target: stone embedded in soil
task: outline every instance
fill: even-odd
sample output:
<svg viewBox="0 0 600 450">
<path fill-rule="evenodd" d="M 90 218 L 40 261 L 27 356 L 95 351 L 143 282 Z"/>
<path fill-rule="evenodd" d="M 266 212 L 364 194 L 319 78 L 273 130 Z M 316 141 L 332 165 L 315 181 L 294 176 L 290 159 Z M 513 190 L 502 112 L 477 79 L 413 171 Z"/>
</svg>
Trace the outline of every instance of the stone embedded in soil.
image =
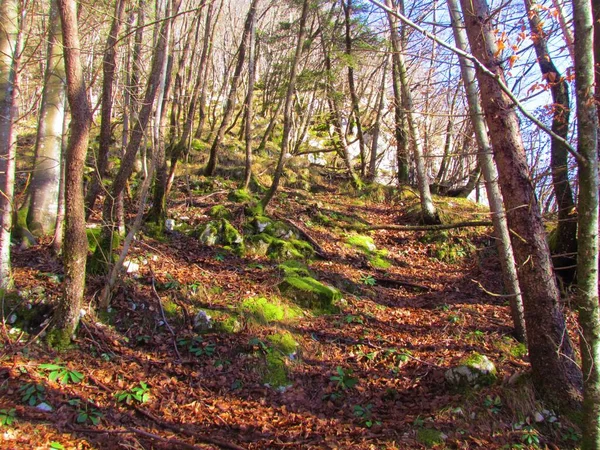
<svg viewBox="0 0 600 450">
<path fill-rule="evenodd" d="M 494 364 L 484 355 L 475 353 L 461 362 L 460 366 L 448 369 L 445 373 L 445 379 L 450 385 L 458 387 L 472 387 L 492 384 L 496 379 L 497 370 Z"/>
</svg>

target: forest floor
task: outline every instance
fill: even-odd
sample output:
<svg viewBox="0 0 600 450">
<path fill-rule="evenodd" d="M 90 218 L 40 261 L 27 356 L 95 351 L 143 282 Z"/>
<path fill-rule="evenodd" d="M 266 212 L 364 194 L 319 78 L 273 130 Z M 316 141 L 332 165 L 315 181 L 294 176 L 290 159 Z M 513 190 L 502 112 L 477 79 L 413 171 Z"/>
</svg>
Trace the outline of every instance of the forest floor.
<svg viewBox="0 0 600 450">
<path fill-rule="evenodd" d="M 139 271 L 124 276 L 108 312 L 94 313 L 93 304 L 104 284 L 104 277 L 88 276 L 84 318 L 73 347 L 58 352 L 35 340 L 34 328 L 20 330 L 4 308 L 0 354 L 0 446 L 6 449 L 53 448 L 206 449 L 210 448 L 281 449 L 532 448 L 570 448 L 577 445 L 577 430 L 534 400 L 525 348 L 511 336 L 511 318 L 505 297 L 488 295 L 502 290 L 490 228 L 440 233 L 387 231 L 369 232 L 382 258 L 392 263 L 387 269 L 374 269 L 369 251 L 349 245 L 344 223 L 409 224 L 414 214 L 405 202 L 345 195 L 330 186 L 318 193 L 284 190 L 273 203 L 273 212 L 302 226 L 322 248 L 324 255 L 307 263 L 316 279 L 341 291 L 343 299 L 327 314 L 286 305 L 277 288 L 283 277 L 280 263 L 264 257 L 241 257 L 218 246 L 208 247 L 177 228 L 160 239 L 143 232 L 132 246 L 128 260 L 140 263 Z M 20 300 L 31 305 L 50 303 L 61 296 L 61 265 L 44 245 L 14 251 L 14 270 Z M 454 390 L 446 384 L 444 372 L 475 352 L 485 355 L 497 365 L 498 379 L 493 384 L 475 389 Z M 233 224 L 241 228 L 244 207 L 227 200 L 227 188 L 195 199 L 193 206 L 181 201 L 169 209 L 176 223 L 193 228 L 209 221 L 208 212 L 215 205 L 226 205 L 234 214 Z M 230 329 L 197 333 L 192 320 L 201 307 L 215 317 L 231 313 Z M 269 298 L 285 313 L 260 318 L 242 314 L 242 304 L 250 298 Z M 444 210 L 463 221 L 479 210 L 463 201 L 442 198 Z"/>
</svg>

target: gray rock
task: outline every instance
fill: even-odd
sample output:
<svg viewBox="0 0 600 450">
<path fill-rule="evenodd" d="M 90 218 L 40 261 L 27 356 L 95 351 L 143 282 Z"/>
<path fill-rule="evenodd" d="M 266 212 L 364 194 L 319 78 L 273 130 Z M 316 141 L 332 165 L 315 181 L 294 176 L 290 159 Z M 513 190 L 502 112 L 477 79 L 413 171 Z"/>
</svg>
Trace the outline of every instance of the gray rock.
<svg viewBox="0 0 600 450">
<path fill-rule="evenodd" d="M 199 238 L 200 242 L 208 246 L 213 246 L 217 243 L 218 239 L 218 230 L 213 223 L 208 223 L 202 232 Z"/>
<path fill-rule="evenodd" d="M 53 407 L 47 403 L 43 402 L 36 406 L 36 409 L 41 410 L 39 411 L 49 412 L 53 411 Z"/>
<path fill-rule="evenodd" d="M 445 379 L 450 385 L 458 387 L 473 387 L 491 384 L 495 381 L 497 372 L 495 366 L 486 356 L 475 353 L 470 356 L 461 362 L 459 366 L 448 369 L 445 373 Z"/>
<path fill-rule="evenodd" d="M 206 312 L 202 310 L 197 313 L 194 319 L 194 329 L 200 332 L 205 332 L 211 330 L 213 326 L 213 322 L 211 316 L 206 313 Z"/>
</svg>

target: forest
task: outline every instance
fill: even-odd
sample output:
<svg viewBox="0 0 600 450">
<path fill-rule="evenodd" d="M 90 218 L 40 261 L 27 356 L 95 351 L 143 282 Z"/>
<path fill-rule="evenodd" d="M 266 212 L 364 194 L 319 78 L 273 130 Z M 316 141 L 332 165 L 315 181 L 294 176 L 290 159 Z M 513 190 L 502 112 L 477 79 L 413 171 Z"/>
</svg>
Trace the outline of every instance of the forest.
<svg viewBox="0 0 600 450">
<path fill-rule="evenodd" d="M 593 0 L 43 0 L 0 0 L 0 447 L 10 449 L 444 449 L 600 449 L 600 306 L 598 294 L 599 133 L 600 65 L 600 2 Z"/>
</svg>

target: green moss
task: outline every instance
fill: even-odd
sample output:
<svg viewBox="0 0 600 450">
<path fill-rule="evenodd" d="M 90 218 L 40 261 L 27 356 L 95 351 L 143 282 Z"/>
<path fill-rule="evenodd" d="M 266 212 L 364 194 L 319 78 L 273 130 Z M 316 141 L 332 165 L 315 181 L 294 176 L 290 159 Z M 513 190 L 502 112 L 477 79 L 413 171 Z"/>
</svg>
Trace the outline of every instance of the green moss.
<svg viewBox="0 0 600 450">
<path fill-rule="evenodd" d="M 160 242 L 168 242 L 165 234 L 165 220 L 154 221 L 150 220 L 144 224 L 144 230 L 146 235 Z"/>
<path fill-rule="evenodd" d="M 71 333 L 65 330 L 53 329 L 46 335 L 46 341 L 49 346 L 54 349 L 59 351 L 63 351 L 68 349 L 71 345 Z"/>
<path fill-rule="evenodd" d="M 199 234 L 199 241 L 208 246 L 218 245 L 222 245 L 227 249 L 232 251 L 238 254 L 242 254 L 244 249 L 244 239 L 238 230 L 226 219 L 221 219 L 217 221 L 213 221 L 203 225 Z"/>
<path fill-rule="evenodd" d="M 176 317 L 178 314 L 178 307 L 177 305 L 174 301 L 170 300 L 166 300 L 163 305 L 163 309 L 165 313 L 166 316 L 171 317 Z"/>
<path fill-rule="evenodd" d="M 266 356 L 266 365 L 265 372 L 262 379 L 264 383 L 269 385 L 272 387 L 282 387 L 290 384 L 289 378 L 284 356 L 277 352 L 269 352 Z"/>
<path fill-rule="evenodd" d="M 429 448 L 439 444 L 443 443 L 443 436 L 441 432 L 437 430 L 433 429 L 425 428 L 420 428 L 417 432 L 417 441 L 422 444 Z"/>
<path fill-rule="evenodd" d="M 293 275 L 303 277 L 310 277 L 311 274 L 307 266 L 301 262 L 296 260 L 288 260 L 278 265 L 278 269 L 282 270 L 285 275 Z"/>
<path fill-rule="evenodd" d="M 275 348 L 283 353 L 283 354 L 288 355 L 295 353 L 298 346 L 298 344 L 290 332 L 285 332 L 283 333 L 278 333 L 268 336 L 267 339 Z"/>
<path fill-rule="evenodd" d="M 88 242 L 88 251 L 92 253 L 95 251 L 100 240 L 101 228 L 97 227 L 95 228 L 86 228 L 86 234 Z"/>
<path fill-rule="evenodd" d="M 105 275 L 108 273 L 109 265 L 114 264 L 118 258 L 118 254 L 115 250 L 120 246 L 121 238 L 118 232 L 114 232 L 107 235 L 102 234 L 94 252 L 88 260 L 87 263 L 87 272 L 92 274 Z"/>
<path fill-rule="evenodd" d="M 211 208 L 209 212 L 209 216 L 218 219 L 225 219 L 230 220 L 232 216 L 231 212 L 224 206 L 222 205 L 216 205 Z"/>
<path fill-rule="evenodd" d="M 211 317 L 213 326 L 211 331 L 230 334 L 240 332 L 242 329 L 242 324 L 239 319 L 239 315 L 234 311 L 227 311 L 207 309 L 202 309 L 206 314 Z"/>
<path fill-rule="evenodd" d="M 244 208 L 244 212 L 246 216 L 251 217 L 260 216 L 264 215 L 264 209 L 263 205 L 259 202 L 255 202 L 257 203 L 251 203 Z"/>
<path fill-rule="evenodd" d="M 249 203 L 253 201 L 254 199 L 250 193 L 247 190 L 243 189 L 239 189 L 232 191 L 228 196 L 228 200 L 238 203 Z"/>
<path fill-rule="evenodd" d="M 244 300 L 240 307 L 241 313 L 247 317 L 264 324 L 273 322 L 277 322 L 296 317 L 301 313 L 299 310 L 287 307 L 278 301 L 270 300 L 264 297 L 260 297 L 256 298 L 251 298 Z"/>
<path fill-rule="evenodd" d="M 357 248 L 365 252 L 373 252 L 377 249 L 375 244 L 372 238 L 368 236 L 360 235 L 353 235 L 346 239 L 347 244 L 355 248 Z"/>
<path fill-rule="evenodd" d="M 376 253 L 370 256 L 369 258 L 369 262 L 372 267 L 376 269 L 383 269 L 383 270 L 387 269 L 391 266 L 391 262 L 385 258 L 384 258 L 380 252 L 376 252 Z"/>
<path fill-rule="evenodd" d="M 337 289 L 325 285 L 310 277 L 286 276 L 282 282 L 278 286 L 281 293 L 298 304 L 305 307 L 314 308 L 326 311 L 331 311 L 335 309 L 334 303 L 341 299 L 341 293 Z"/>
</svg>

